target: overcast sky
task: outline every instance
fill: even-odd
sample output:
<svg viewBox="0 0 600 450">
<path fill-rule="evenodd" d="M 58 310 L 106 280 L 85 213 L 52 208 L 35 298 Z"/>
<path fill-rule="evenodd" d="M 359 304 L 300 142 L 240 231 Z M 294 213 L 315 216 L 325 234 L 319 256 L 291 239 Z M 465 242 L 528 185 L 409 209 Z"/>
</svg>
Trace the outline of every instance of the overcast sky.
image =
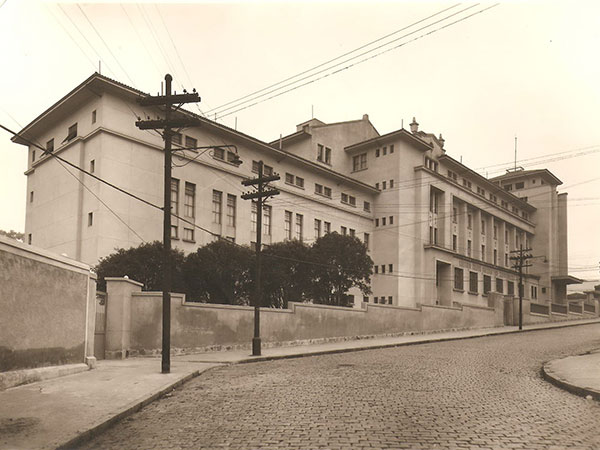
<svg viewBox="0 0 600 450">
<path fill-rule="evenodd" d="M 155 95 L 166 72 L 172 73 L 177 90 L 196 88 L 202 97 L 201 109 L 205 113 L 226 103 L 283 80 L 399 30 L 406 29 L 361 50 L 365 52 L 395 39 L 400 40 L 337 67 L 353 66 L 333 74 L 330 69 L 283 90 L 287 90 L 330 73 L 323 78 L 217 120 L 256 137 L 268 141 L 295 131 L 295 125 L 314 117 L 326 122 L 360 119 L 366 113 L 381 134 L 409 125 L 414 115 L 424 131 L 443 134 L 448 154 L 483 174 L 496 175 L 514 163 L 514 137 L 518 136 L 518 163 L 529 169 L 547 168 L 563 181 L 560 192 L 569 192 L 569 232 L 570 272 L 577 277 L 600 279 L 600 125 L 600 57 L 600 2 L 592 1 L 480 3 L 388 2 L 372 3 L 348 2 L 144 3 L 60 3 L 19 0 L 0 0 L 0 35 L 3 63 L 0 88 L 0 123 L 18 130 L 97 70 L 100 59 L 103 74 Z M 10 143 L 10 134 L 0 131 L 0 229 L 24 231 L 26 147 Z M 447 9 L 443 12 L 416 25 L 412 24 Z M 354 53 L 334 62 L 347 61 Z"/>
</svg>

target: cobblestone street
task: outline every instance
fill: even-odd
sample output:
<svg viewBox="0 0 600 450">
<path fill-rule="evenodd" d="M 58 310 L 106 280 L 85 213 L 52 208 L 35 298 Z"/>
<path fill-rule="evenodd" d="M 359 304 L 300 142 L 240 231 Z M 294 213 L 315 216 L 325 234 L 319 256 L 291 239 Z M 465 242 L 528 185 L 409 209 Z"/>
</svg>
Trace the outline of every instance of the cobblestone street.
<svg viewBox="0 0 600 450">
<path fill-rule="evenodd" d="M 214 369 L 113 427 L 83 448 L 165 449 L 170 448 L 201 449 L 227 448 L 234 449 L 329 449 L 397 448 L 418 449 L 455 448 L 600 449 L 600 404 L 565 392 L 541 379 L 540 368 L 544 362 L 600 347 L 600 324 L 378 350 L 237 365 Z"/>
</svg>

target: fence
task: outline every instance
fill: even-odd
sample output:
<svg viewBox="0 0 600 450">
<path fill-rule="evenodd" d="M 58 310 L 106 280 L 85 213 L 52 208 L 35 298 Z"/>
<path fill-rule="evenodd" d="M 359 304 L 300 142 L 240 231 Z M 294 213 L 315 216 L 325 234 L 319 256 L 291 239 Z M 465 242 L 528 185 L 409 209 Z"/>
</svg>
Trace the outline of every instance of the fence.
<svg viewBox="0 0 600 450">
<path fill-rule="evenodd" d="M 568 309 L 567 305 L 566 305 L 551 303 L 551 311 L 552 313 L 556 313 L 566 315 L 568 314 Z"/>
<path fill-rule="evenodd" d="M 596 311 L 595 309 L 595 305 L 591 304 L 584 303 L 584 311 L 588 313 L 593 313 L 594 315 Z"/>
<path fill-rule="evenodd" d="M 547 304 L 530 303 L 530 313 L 546 315 L 549 315 L 549 308 Z"/>
<path fill-rule="evenodd" d="M 579 303 L 569 303 L 568 307 L 568 311 L 571 313 L 583 314 L 583 309 L 581 304 Z"/>
</svg>

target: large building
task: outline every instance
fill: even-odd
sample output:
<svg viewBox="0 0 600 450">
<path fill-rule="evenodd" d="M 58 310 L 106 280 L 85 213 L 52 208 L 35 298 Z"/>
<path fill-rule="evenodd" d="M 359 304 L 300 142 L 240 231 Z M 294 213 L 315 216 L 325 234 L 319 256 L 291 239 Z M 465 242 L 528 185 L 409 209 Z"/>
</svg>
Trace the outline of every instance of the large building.
<svg viewBox="0 0 600 450">
<path fill-rule="evenodd" d="M 198 119 L 202 125 L 182 130 L 174 139 L 172 198 L 175 212 L 187 221 L 173 219 L 172 234 L 176 246 L 188 253 L 214 239 L 215 234 L 244 245 L 255 241 L 256 212 L 251 201 L 241 201 L 242 179 L 254 177 L 261 159 L 267 171 L 279 172 L 281 180 L 275 183 L 282 194 L 269 200 L 263 214 L 263 244 L 296 238 L 309 243 L 328 232 L 354 235 L 366 243 L 375 264 L 371 297 L 355 297 L 356 306 L 365 301 L 411 307 L 419 303 L 453 306 L 454 302 L 487 305 L 486 295 L 490 290 L 514 296 L 519 276 L 512 268 L 511 251 L 523 247 L 533 247 L 533 266 L 526 269 L 524 296 L 537 303 L 566 302 L 565 285 L 579 281 L 567 273 L 566 195 L 555 192 L 561 182 L 547 170 L 513 171 L 495 179 L 487 179 L 446 154 L 442 137 L 420 131 L 414 119 L 410 130 L 401 129 L 381 136 L 365 115 L 359 120 L 327 124 L 315 119 L 299 124 L 295 133 L 267 143 L 195 114 L 182 112 Z M 156 205 L 163 205 L 163 138 L 156 132 L 138 130 L 135 124 L 139 117 L 160 117 L 161 110 L 139 106 L 137 100 L 147 94 L 95 73 L 25 127 L 20 134 L 80 167 Z M 142 242 L 162 239 L 162 212 L 63 164 L 30 145 L 27 178 L 26 242 L 93 265 L 116 249 L 138 246 Z M 213 146 L 209 151 L 177 150 L 177 148 Z M 16 136 L 13 141 L 27 146 L 28 142 Z M 244 164 L 235 165 L 236 154 Z"/>
</svg>

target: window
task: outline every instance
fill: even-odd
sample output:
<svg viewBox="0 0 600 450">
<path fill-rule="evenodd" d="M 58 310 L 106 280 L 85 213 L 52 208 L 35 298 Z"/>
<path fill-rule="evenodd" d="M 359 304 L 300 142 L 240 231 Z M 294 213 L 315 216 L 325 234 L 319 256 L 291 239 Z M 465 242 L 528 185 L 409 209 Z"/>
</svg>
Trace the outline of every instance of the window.
<svg viewBox="0 0 600 450">
<path fill-rule="evenodd" d="M 379 183 L 375 183 L 375 188 L 378 189 L 379 189 Z"/>
<path fill-rule="evenodd" d="M 368 303 L 369 301 L 369 297 L 367 296 L 363 296 L 363 302 Z"/>
<path fill-rule="evenodd" d="M 507 191 L 512 191 L 513 187 L 512 184 L 506 184 L 502 187 Z"/>
<path fill-rule="evenodd" d="M 389 149 L 389 153 L 392 154 L 394 153 L 394 145 L 392 145 L 394 144 L 390 145 Z"/>
<path fill-rule="evenodd" d="M 92 124 L 96 123 L 97 115 L 96 110 L 93 110 L 92 113 L 92 118 L 91 120 Z"/>
<path fill-rule="evenodd" d="M 270 236 L 271 234 L 271 224 L 272 210 L 271 206 L 267 205 L 263 205 L 263 219 L 262 223 L 263 227 L 263 235 Z"/>
<path fill-rule="evenodd" d="M 363 205 L 363 209 L 365 212 L 369 212 L 371 211 L 371 207 L 370 202 L 364 201 Z"/>
<path fill-rule="evenodd" d="M 498 234 L 498 227 L 495 223 L 493 226 L 493 239 L 495 239 L 496 241 Z"/>
<path fill-rule="evenodd" d="M 183 231 L 184 231 L 183 240 L 193 242 L 194 240 L 194 229 L 190 228 L 184 228 Z"/>
<path fill-rule="evenodd" d="M 331 164 L 331 148 L 327 147 L 325 147 L 325 163 L 327 164 Z"/>
<path fill-rule="evenodd" d="M 31 245 L 32 243 L 32 234 L 30 234 L 32 233 L 28 234 L 28 244 Z"/>
<path fill-rule="evenodd" d="M 90 163 L 90 167 L 89 169 L 90 173 L 94 173 L 95 171 L 95 160 L 91 160 Z"/>
<path fill-rule="evenodd" d="M 324 162 L 324 146 L 320 144 L 318 144 L 317 147 L 317 161 Z"/>
<path fill-rule="evenodd" d="M 453 207 L 452 218 L 452 222 L 454 223 L 458 223 L 458 209 L 457 207 Z"/>
<path fill-rule="evenodd" d="M 321 236 L 321 220 L 315 219 L 314 222 L 314 234 L 315 240 L 320 238 Z"/>
<path fill-rule="evenodd" d="M 425 167 L 435 172 L 439 171 L 438 170 L 438 162 L 428 157 L 425 157 Z"/>
<path fill-rule="evenodd" d="M 93 224 L 93 212 L 89 212 L 88 215 L 88 227 L 91 227 Z"/>
<path fill-rule="evenodd" d="M 471 181 L 467 180 L 468 179 L 463 178 L 463 186 L 469 189 L 472 189 L 472 185 Z"/>
<path fill-rule="evenodd" d="M 269 176 L 273 174 L 273 167 L 269 166 L 270 165 L 263 164 L 263 175 L 265 175 Z M 257 173 L 259 172 L 259 162 L 253 160 L 252 163 L 252 172 Z"/>
<path fill-rule="evenodd" d="M 300 177 L 296 176 L 296 186 L 302 188 L 304 188 L 304 179 Z"/>
<path fill-rule="evenodd" d="M 377 217 L 375 220 L 375 227 L 378 227 L 379 225 L 379 220 Z"/>
<path fill-rule="evenodd" d="M 385 264 L 382 264 L 381 267 L 381 273 L 384 274 L 386 273 L 386 268 Z"/>
<path fill-rule="evenodd" d="M 370 235 L 368 233 L 364 233 L 364 236 L 363 241 L 368 251 L 369 249 L 369 241 Z"/>
<path fill-rule="evenodd" d="M 393 225 L 394 221 L 394 217 L 393 216 L 389 216 L 389 225 Z"/>
<path fill-rule="evenodd" d="M 388 296 L 388 303 L 391 305 L 393 302 L 393 298 L 392 296 Z"/>
<path fill-rule="evenodd" d="M 514 295 L 514 282 L 510 281 L 508 281 L 507 284 L 507 294 L 510 295 Z"/>
<path fill-rule="evenodd" d="M 477 293 L 478 291 L 478 273 L 476 272 L 469 272 L 469 292 L 473 293 Z"/>
<path fill-rule="evenodd" d="M 373 301 L 376 305 L 378 302 L 378 297 L 375 296 L 373 299 Z"/>
<path fill-rule="evenodd" d="M 494 249 L 493 252 L 493 264 L 496 265 L 498 264 L 497 257 L 497 249 Z"/>
<path fill-rule="evenodd" d="M 375 156 L 378 157 L 380 156 L 380 150 L 378 147 L 375 152 Z"/>
<path fill-rule="evenodd" d="M 345 226 L 341 226 L 341 234 L 345 236 L 347 233 L 347 228 Z"/>
<path fill-rule="evenodd" d="M 509 259 L 508 259 L 509 257 L 507 253 L 505 253 L 504 256 L 504 266 L 507 267 L 509 266 Z"/>
<path fill-rule="evenodd" d="M 329 222 L 324 222 L 324 234 L 329 234 L 331 230 L 331 223 Z"/>
<path fill-rule="evenodd" d="M 454 269 L 454 289 L 460 290 L 464 290 L 464 273 L 463 269 L 456 267 Z"/>
<path fill-rule="evenodd" d="M 482 187 L 481 189 L 478 185 L 477 190 L 477 192 L 479 196 L 485 197 L 486 192 L 485 191 Z"/>
<path fill-rule="evenodd" d="M 383 156 L 384 155 L 388 154 L 387 153 L 387 146 L 384 146 L 382 149 Z"/>
<path fill-rule="evenodd" d="M 231 227 L 235 227 L 236 225 L 236 200 L 237 202 L 236 196 L 231 194 L 227 194 L 227 225 Z"/>
<path fill-rule="evenodd" d="M 508 209 L 508 202 L 507 202 L 503 200 L 501 200 L 501 207 L 507 209 Z"/>
<path fill-rule="evenodd" d="M 484 219 L 482 219 L 481 222 L 481 234 L 485 235 L 485 226 L 486 224 Z"/>
<path fill-rule="evenodd" d="M 472 242 L 471 240 L 467 240 L 467 256 L 470 257 L 472 256 Z"/>
<path fill-rule="evenodd" d="M 177 132 L 173 132 L 171 141 L 172 141 L 173 144 L 181 145 L 182 143 L 182 138 L 183 138 L 182 134 Z"/>
<path fill-rule="evenodd" d="M 315 183 L 315 193 L 321 195 L 331 198 L 331 188 L 322 185 L 317 183 Z"/>
<path fill-rule="evenodd" d="M 222 223 L 222 191 L 213 190 L 212 199 L 212 203 L 213 223 L 220 224 Z"/>
<path fill-rule="evenodd" d="M 294 175 L 290 174 L 291 173 L 286 173 L 285 176 L 285 182 L 288 184 L 294 184 Z"/>
<path fill-rule="evenodd" d="M 367 167 L 367 155 L 368 154 L 364 153 L 359 155 L 355 155 L 353 158 L 353 171 L 357 171 L 366 169 Z"/>
<path fill-rule="evenodd" d="M 353 229 L 349 229 L 349 234 L 351 237 L 355 237 L 355 230 Z"/>
<path fill-rule="evenodd" d="M 375 265 L 374 268 L 374 273 L 377 274 L 379 273 L 378 265 Z"/>
<path fill-rule="evenodd" d="M 386 190 L 387 184 L 386 186 L 386 181 L 383 181 L 382 184 L 382 190 Z"/>
<path fill-rule="evenodd" d="M 457 235 L 455 234 L 453 234 L 452 239 L 452 245 L 453 251 L 457 252 Z"/>
<path fill-rule="evenodd" d="M 393 264 L 388 264 L 388 272 L 391 273 L 393 272 Z"/>
<path fill-rule="evenodd" d="M 390 180 L 389 181 L 389 186 L 391 190 L 394 186 L 394 180 L 392 179 Z"/>
<path fill-rule="evenodd" d="M 382 217 L 384 218 L 381 218 L 381 222 L 382 226 L 385 226 L 386 224 L 386 217 Z"/>
<path fill-rule="evenodd" d="M 185 138 L 185 147 L 193 149 L 194 151 L 198 151 L 199 150 L 194 148 L 198 147 L 197 140 L 197 139 L 191 137 L 186 135 Z"/>
<path fill-rule="evenodd" d="M 449 178 L 456 182 L 457 180 L 457 174 L 454 172 L 450 170 L 448 170 L 448 178 Z"/>
<path fill-rule="evenodd" d="M 331 188 L 324 186 L 323 191 L 325 197 L 331 198 L 332 196 L 332 192 Z"/>
<path fill-rule="evenodd" d="M 179 180 L 172 177 L 171 182 L 171 212 L 176 215 L 180 214 L 179 213 L 178 205 L 179 187 Z"/>
<path fill-rule="evenodd" d="M 471 230 L 472 228 L 472 215 L 473 214 L 469 213 L 467 215 L 467 229 Z"/>
<path fill-rule="evenodd" d="M 496 278 L 496 292 L 501 293 L 503 293 L 504 289 L 504 283 L 503 279 L 499 278 Z"/>
<path fill-rule="evenodd" d="M 486 251 L 486 247 L 485 245 L 481 245 L 481 260 L 484 261 L 485 261 Z"/>
<path fill-rule="evenodd" d="M 537 299 L 537 286 L 531 286 L 531 298 L 532 300 Z"/>
<path fill-rule="evenodd" d="M 524 187 L 524 182 L 519 182 L 515 183 L 515 189 L 523 189 Z"/>
<path fill-rule="evenodd" d="M 491 277 L 488 275 L 484 275 L 483 278 L 483 294 L 488 294 L 491 290 Z"/>
<path fill-rule="evenodd" d="M 298 176 L 289 173 L 285 173 L 285 183 L 290 185 L 294 185 L 301 188 L 304 188 L 304 179 Z M 321 190 L 322 189 L 322 185 L 315 185 L 317 186 L 321 186 Z"/>
<path fill-rule="evenodd" d="M 494 195 L 490 193 L 489 196 L 489 198 L 492 202 L 497 203 L 497 199 L 496 195 Z"/>
<path fill-rule="evenodd" d="M 291 223 L 292 221 L 292 212 L 288 211 L 285 211 L 284 216 L 284 225 L 285 239 L 291 239 L 292 237 Z"/>
<path fill-rule="evenodd" d="M 35 161 L 36 155 L 36 150 L 34 149 L 32 149 L 31 156 L 31 162 L 33 163 Z"/>
<path fill-rule="evenodd" d="M 77 136 L 77 123 L 74 124 L 68 128 L 68 134 L 64 141 L 62 142 L 67 142 L 72 140 L 73 139 Z"/>
<path fill-rule="evenodd" d="M 184 213 L 185 217 L 191 218 L 195 218 L 195 184 L 187 182 L 185 182 L 184 206 Z"/>
<path fill-rule="evenodd" d="M 174 239 L 178 239 L 178 226 L 176 225 L 171 225 L 171 238 Z"/>
<path fill-rule="evenodd" d="M 33 203 L 34 197 L 34 191 L 30 191 L 29 199 L 30 203 Z"/>
<path fill-rule="evenodd" d="M 341 202 L 345 204 L 348 204 L 352 206 L 356 206 L 356 198 L 353 196 L 343 193 L 341 195 Z"/>
<path fill-rule="evenodd" d="M 257 229 L 257 209 L 258 207 L 256 202 L 252 200 L 251 205 L 251 231 L 254 235 L 255 234 Z"/>
<path fill-rule="evenodd" d="M 303 239 L 303 215 L 299 214 L 296 214 L 296 226 L 295 233 L 296 239 L 301 240 Z"/>
</svg>

